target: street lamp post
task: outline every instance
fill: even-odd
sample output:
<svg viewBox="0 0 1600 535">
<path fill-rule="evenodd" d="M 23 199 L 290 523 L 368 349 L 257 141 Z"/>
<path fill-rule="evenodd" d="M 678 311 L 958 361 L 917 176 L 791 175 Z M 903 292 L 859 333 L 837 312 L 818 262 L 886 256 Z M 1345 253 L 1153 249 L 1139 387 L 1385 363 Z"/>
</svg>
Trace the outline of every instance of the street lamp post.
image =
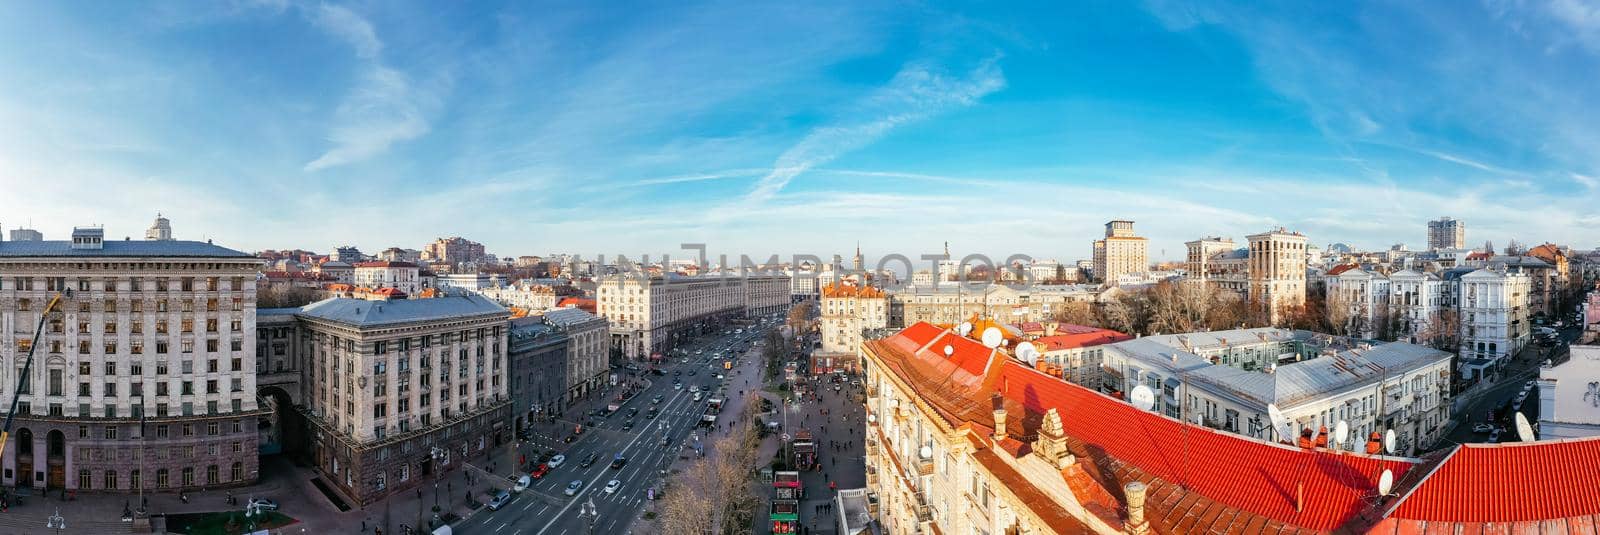
<svg viewBox="0 0 1600 535">
<path fill-rule="evenodd" d="M 66 527 L 65 519 L 59 514 L 59 506 L 55 510 L 54 514 L 47 519 L 47 529 L 54 529 L 57 533 L 61 533 Z"/>
<path fill-rule="evenodd" d="M 597 508 L 591 497 L 581 506 L 579 518 L 587 518 L 587 535 L 593 535 L 594 526 L 598 515 Z"/>
</svg>

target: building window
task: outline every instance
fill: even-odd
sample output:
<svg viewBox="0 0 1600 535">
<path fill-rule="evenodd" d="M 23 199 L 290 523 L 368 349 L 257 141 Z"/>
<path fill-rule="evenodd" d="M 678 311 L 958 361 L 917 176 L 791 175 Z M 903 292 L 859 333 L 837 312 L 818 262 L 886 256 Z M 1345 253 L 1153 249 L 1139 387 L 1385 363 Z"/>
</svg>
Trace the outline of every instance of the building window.
<svg viewBox="0 0 1600 535">
<path fill-rule="evenodd" d="M 81 489 L 92 489 L 92 480 L 91 471 L 88 469 L 80 469 L 79 474 L 79 480 L 78 487 Z"/>
<path fill-rule="evenodd" d="M 185 487 L 191 487 L 195 485 L 195 480 L 194 467 L 187 467 L 182 468 L 182 485 Z"/>
<path fill-rule="evenodd" d="M 213 464 L 214 465 L 208 465 L 206 471 L 206 478 L 207 484 L 212 485 L 219 483 L 219 470 L 218 466 Z"/>
<path fill-rule="evenodd" d="M 242 462 L 235 461 L 231 467 L 231 481 L 242 481 L 244 478 Z"/>
<path fill-rule="evenodd" d="M 103 472 L 103 488 L 108 489 L 117 489 L 118 487 L 117 473 L 113 470 L 107 470 Z"/>
<path fill-rule="evenodd" d="M 170 483 L 169 478 L 169 470 L 165 468 L 159 468 L 157 474 L 156 487 L 164 489 L 169 487 Z"/>
</svg>

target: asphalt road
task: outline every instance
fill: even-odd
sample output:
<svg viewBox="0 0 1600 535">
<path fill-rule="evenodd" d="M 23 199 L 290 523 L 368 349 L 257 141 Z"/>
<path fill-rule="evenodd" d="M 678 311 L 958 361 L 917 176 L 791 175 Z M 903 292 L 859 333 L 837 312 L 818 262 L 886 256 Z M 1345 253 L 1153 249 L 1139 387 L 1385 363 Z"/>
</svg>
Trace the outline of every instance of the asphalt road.
<svg viewBox="0 0 1600 535">
<path fill-rule="evenodd" d="M 710 386 L 713 393 L 722 382 L 714 378 L 721 370 L 721 359 L 713 360 L 713 349 L 734 341 L 758 341 L 760 330 L 739 335 L 718 335 L 687 346 L 689 362 L 682 363 L 678 354 L 670 364 L 663 364 L 664 376 L 644 375 L 653 383 L 623 405 L 619 412 L 596 422 L 564 451 L 567 460 L 498 511 L 483 510 L 452 527 L 457 534 L 536 535 L 587 535 L 589 518 L 580 517 L 583 503 L 592 500 L 598 513 L 595 517 L 593 533 L 625 533 L 642 508 L 649 488 L 660 486 L 661 470 L 668 468 L 697 435 L 704 439 L 704 429 L 695 427 L 703 415 L 707 401 L 693 402 L 688 385 Z M 630 407 L 640 409 L 632 430 L 622 431 Z M 576 496 L 568 497 L 563 492 L 571 481 L 583 482 Z M 621 469 L 609 468 L 613 457 L 620 452 L 628 461 Z M 621 483 L 615 493 L 606 493 L 603 488 L 613 478 Z M 598 458 L 592 466 L 580 467 L 580 461 L 592 452 Z M 661 410 L 654 420 L 644 418 L 653 405 Z M 682 379 L 683 389 L 675 389 L 673 379 Z M 663 396 L 661 403 L 652 405 L 653 396 Z M 695 349 L 705 349 L 704 355 L 692 355 Z M 661 437 L 666 436 L 668 447 L 661 447 Z"/>
<path fill-rule="evenodd" d="M 1464 412 L 1453 415 L 1460 423 L 1438 446 L 1442 447 L 1457 443 L 1485 443 L 1491 435 L 1472 431 L 1473 424 L 1484 422 L 1490 410 L 1498 410 L 1507 406 L 1523 389 L 1526 382 L 1538 378 L 1538 372 L 1547 352 L 1554 354 L 1564 354 L 1567 350 L 1564 344 L 1546 349 L 1532 342 L 1527 349 L 1508 365 L 1504 377 L 1485 396 L 1470 403 Z M 1538 389 L 1534 387 L 1520 409 L 1532 423 L 1538 422 L 1539 408 Z M 1581 334 L 1581 329 L 1574 325 L 1559 330 L 1562 339 L 1569 344 L 1575 342 Z M 1514 427 L 1506 426 L 1501 428 L 1499 442 L 1518 442 Z"/>
</svg>

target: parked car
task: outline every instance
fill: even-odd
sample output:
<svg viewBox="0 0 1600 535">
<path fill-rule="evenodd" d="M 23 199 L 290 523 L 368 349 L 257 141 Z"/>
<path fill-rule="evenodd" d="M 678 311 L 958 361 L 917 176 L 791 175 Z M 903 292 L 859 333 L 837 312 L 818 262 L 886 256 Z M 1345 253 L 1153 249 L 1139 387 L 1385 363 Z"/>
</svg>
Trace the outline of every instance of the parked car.
<svg viewBox="0 0 1600 535">
<path fill-rule="evenodd" d="M 565 455 L 558 455 L 560 454 L 554 456 L 546 463 L 548 467 L 552 469 L 558 467 L 563 464 L 566 459 Z"/>
<path fill-rule="evenodd" d="M 495 495 L 490 501 L 487 506 L 492 511 L 496 511 L 511 501 L 511 493 L 504 491 L 502 491 Z"/>
<path fill-rule="evenodd" d="M 516 493 L 519 493 L 531 486 L 532 480 L 530 476 L 524 475 L 517 478 L 514 485 L 511 490 Z"/>
<path fill-rule="evenodd" d="M 580 463 L 580 467 L 586 468 L 594 464 L 597 460 L 597 454 L 593 453 L 589 453 Z"/>
<path fill-rule="evenodd" d="M 584 483 L 580 480 L 574 480 L 568 484 L 563 493 L 568 496 L 575 496 Z"/>
<path fill-rule="evenodd" d="M 1472 428 L 1473 432 L 1478 433 L 1491 433 L 1497 428 L 1491 424 L 1487 423 L 1477 423 Z"/>
<path fill-rule="evenodd" d="M 608 481 L 604 488 L 604 492 L 608 494 L 613 494 L 617 491 L 621 484 L 619 480 L 614 479 L 609 481 Z"/>
<path fill-rule="evenodd" d="M 274 511 L 279 510 L 279 505 L 273 500 L 266 498 L 252 498 L 247 502 L 247 507 L 253 507 L 261 510 Z"/>
<path fill-rule="evenodd" d="M 550 472 L 547 464 L 541 462 L 529 475 L 534 479 L 541 479 Z"/>
</svg>

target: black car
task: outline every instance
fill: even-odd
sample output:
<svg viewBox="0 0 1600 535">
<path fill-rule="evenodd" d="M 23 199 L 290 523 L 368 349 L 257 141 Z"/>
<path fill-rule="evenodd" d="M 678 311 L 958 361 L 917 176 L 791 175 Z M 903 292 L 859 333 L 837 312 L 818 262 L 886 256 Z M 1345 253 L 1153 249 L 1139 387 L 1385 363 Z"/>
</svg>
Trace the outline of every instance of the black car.
<svg viewBox="0 0 1600 535">
<path fill-rule="evenodd" d="M 630 420 L 626 421 L 622 429 L 624 431 L 630 431 L 634 426 L 634 420 L 630 419 Z"/>
<path fill-rule="evenodd" d="M 682 374 L 682 371 L 680 370 L 676 370 L 678 371 L 674 371 L 674 376 L 678 376 Z"/>
<path fill-rule="evenodd" d="M 627 464 L 627 459 L 619 454 L 618 454 L 610 465 L 610 469 L 620 469 Z"/>
<path fill-rule="evenodd" d="M 691 370 L 688 374 L 689 376 L 693 376 L 696 375 L 696 371 Z"/>
<path fill-rule="evenodd" d="M 546 450 L 540 454 L 539 458 L 539 462 L 542 463 L 549 461 L 556 453 L 552 450 Z"/>
<path fill-rule="evenodd" d="M 597 454 L 591 453 L 584 457 L 580 463 L 580 467 L 588 467 L 593 465 L 597 460 Z"/>
<path fill-rule="evenodd" d="M 649 420 L 656 418 L 658 414 L 658 410 L 653 408 L 646 413 L 646 419 Z"/>
</svg>

